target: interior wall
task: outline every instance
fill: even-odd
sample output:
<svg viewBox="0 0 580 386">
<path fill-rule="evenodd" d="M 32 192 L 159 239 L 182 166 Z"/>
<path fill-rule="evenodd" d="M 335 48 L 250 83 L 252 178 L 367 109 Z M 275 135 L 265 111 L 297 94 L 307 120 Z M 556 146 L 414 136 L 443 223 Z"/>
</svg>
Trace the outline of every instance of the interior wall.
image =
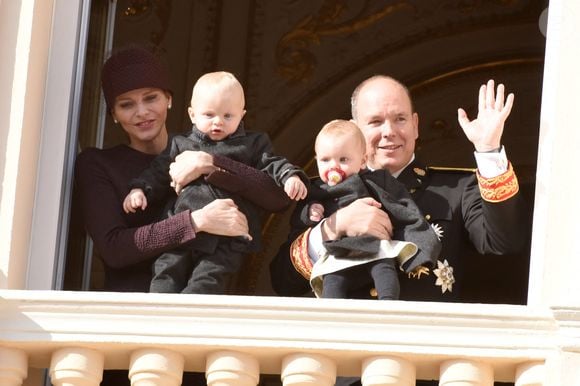
<svg viewBox="0 0 580 386">
<path fill-rule="evenodd" d="M 360 81 L 379 72 L 391 75 L 408 84 L 420 117 L 420 137 L 417 153 L 431 165 L 473 167 L 472 147 L 465 138 L 456 120 L 457 107 L 463 107 L 472 115 L 477 109 L 477 88 L 491 77 L 506 84 L 507 90 L 516 94 L 515 105 L 504 132 L 503 142 L 518 174 L 531 213 L 536 162 L 543 63 L 545 40 L 538 27 L 538 19 L 547 2 L 531 0 L 464 1 L 458 0 L 393 0 L 371 1 L 321 0 L 197 0 L 193 2 L 153 0 L 119 0 L 115 22 L 114 47 L 133 42 L 145 42 L 156 47 L 171 69 L 174 105 L 168 124 L 171 131 L 180 132 L 190 128 L 186 110 L 193 84 L 200 75 L 208 71 L 227 70 L 236 74 L 245 88 L 247 111 L 245 122 L 250 129 L 269 133 L 278 152 L 312 173 L 313 140 L 320 127 L 333 118 L 350 118 L 349 94 Z M 513 278 L 489 276 L 478 271 L 482 264 L 495 265 L 496 260 L 474 260 L 474 279 L 478 286 L 495 284 L 499 294 L 484 294 L 488 301 L 525 302 L 529 251 L 523 255 L 504 261 L 504 267 L 515 276 L 519 291 L 507 297 L 501 294 L 504 287 L 513 284 Z M 271 294 L 266 264 L 284 238 L 287 213 L 275 215 L 270 224 L 265 252 L 252 259 L 251 277 L 244 284 L 250 293 Z M 122 133 L 109 122 L 105 135 L 105 147 L 124 141 Z M 481 291 L 474 290 L 474 300 L 482 297 Z"/>
</svg>

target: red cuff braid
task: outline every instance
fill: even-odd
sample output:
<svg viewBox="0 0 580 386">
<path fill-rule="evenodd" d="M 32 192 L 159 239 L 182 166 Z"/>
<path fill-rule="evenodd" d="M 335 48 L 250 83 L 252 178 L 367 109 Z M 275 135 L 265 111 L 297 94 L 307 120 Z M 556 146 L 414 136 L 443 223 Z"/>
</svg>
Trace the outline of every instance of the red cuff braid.
<svg viewBox="0 0 580 386">
<path fill-rule="evenodd" d="M 310 280 L 311 273 L 312 269 L 312 262 L 309 257 L 308 252 L 308 240 L 311 229 L 311 227 L 295 239 L 290 248 L 290 256 L 292 263 L 294 267 L 302 276 L 308 280 Z"/>
<path fill-rule="evenodd" d="M 504 173 L 498 176 L 490 178 L 486 178 L 480 175 L 479 170 L 477 173 L 477 177 L 482 198 L 486 201 L 496 203 L 505 201 L 517 194 L 519 190 L 518 180 L 511 163 L 508 163 L 508 170 Z"/>
</svg>

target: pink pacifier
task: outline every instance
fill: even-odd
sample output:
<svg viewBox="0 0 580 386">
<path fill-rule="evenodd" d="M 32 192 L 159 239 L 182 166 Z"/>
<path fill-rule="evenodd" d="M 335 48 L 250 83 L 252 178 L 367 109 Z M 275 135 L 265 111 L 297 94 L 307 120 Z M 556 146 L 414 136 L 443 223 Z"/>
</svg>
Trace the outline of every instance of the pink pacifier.
<svg viewBox="0 0 580 386">
<path fill-rule="evenodd" d="M 333 186 L 339 183 L 344 180 L 346 176 L 345 173 L 341 169 L 337 168 L 334 168 L 327 170 L 325 174 L 325 177 L 329 186 Z"/>
</svg>

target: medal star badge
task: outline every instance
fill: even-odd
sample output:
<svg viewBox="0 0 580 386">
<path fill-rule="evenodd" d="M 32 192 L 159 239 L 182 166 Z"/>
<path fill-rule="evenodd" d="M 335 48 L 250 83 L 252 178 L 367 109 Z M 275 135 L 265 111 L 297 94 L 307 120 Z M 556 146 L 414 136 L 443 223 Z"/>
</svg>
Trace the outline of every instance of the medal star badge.
<svg viewBox="0 0 580 386">
<path fill-rule="evenodd" d="M 442 227 L 438 224 L 434 223 L 432 223 L 430 224 L 437 237 L 440 242 L 441 240 L 444 232 Z"/>
<path fill-rule="evenodd" d="M 437 278 L 435 285 L 441 286 L 442 295 L 447 291 L 452 292 L 452 285 L 456 282 L 453 273 L 453 267 L 449 265 L 448 261 L 445 259 L 442 263 L 439 259 L 437 262 L 438 267 L 432 271 Z"/>
</svg>

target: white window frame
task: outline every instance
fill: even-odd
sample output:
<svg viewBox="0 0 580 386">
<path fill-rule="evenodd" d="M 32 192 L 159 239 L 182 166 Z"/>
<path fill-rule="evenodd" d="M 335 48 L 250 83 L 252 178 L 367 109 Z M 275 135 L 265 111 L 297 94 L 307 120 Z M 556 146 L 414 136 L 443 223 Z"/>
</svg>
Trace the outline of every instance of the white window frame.
<svg viewBox="0 0 580 386">
<path fill-rule="evenodd" d="M 577 44 L 580 34 L 577 26 L 580 21 L 580 3 L 575 0 L 551 0 L 548 21 L 537 173 L 528 303 L 534 305 L 580 304 L 580 297 L 571 301 L 569 294 L 580 294 L 580 280 L 576 280 L 580 267 L 579 249 L 575 241 L 580 235 L 580 224 L 575 218 L 580 211 L 580 203 L 574 186 L 580 158 L 580 130 L 577 126 L 578 96 L 580 81 L 577 71 L 580 66 Z M 68 217 L 76 140 L 86 33 L 90 1 L 54 0 L 45 101 L 33 223 L 32 228 L 26 289 L 58 289 L 62 279 L 56 272 L 64 272 L 64 250 L 66 244 Z"/>
<path fill-rule="evenodd" d="M 26 289 L 61 289 L 64 272 L 65 256 L 71 194 L 79 112 L 82 89 L 82 81 L 84 66 L 86 36 L 88 28 L 90 0 L 55 0 L 53 5 L 52 24 L 49 51 L 44 110 L 42 121 L 36 191 L 26 281 Z"/>
</svg>

